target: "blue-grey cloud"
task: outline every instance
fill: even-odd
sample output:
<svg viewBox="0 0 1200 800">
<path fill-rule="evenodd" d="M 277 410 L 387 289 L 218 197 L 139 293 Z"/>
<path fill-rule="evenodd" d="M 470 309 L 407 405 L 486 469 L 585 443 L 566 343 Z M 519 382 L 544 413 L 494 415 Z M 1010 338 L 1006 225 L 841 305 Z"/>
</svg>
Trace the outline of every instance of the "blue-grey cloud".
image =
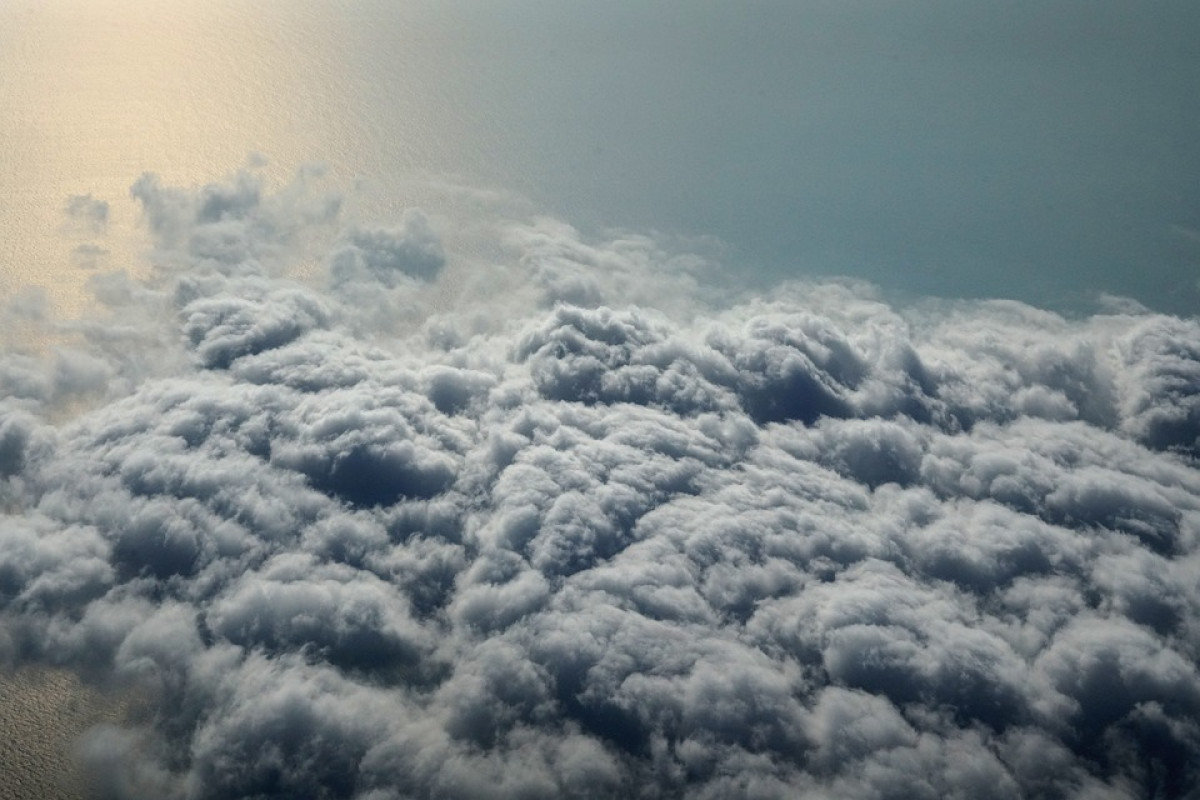
<svg viewBox="0 0 1200 800">
<path fill-rule="evenodd" d="M 98 275 L 96 317 L 65 324 L 14 305 L 5 314 L 62 342 L 39 350 L 14 333 L 0 360 L 0 610 L 6 661 L 65 665 L 103 686 L 130 685 L 148 708 L 143 715 L 87 731 L 77 748 L 100 797 L 936 797 L 1187 797 L 1200 779 L 1200 471 L 1200 354 L 1197 322 L 1126 307 L 1074 320 L 1014 303 L 888 305 L 869 285 L 785 284 L 766 297 L 704 287 L 698 261 L 673 256 L 648 236 L 592 242 L 550 219 L 490 221 L 495 253 L 483 262 L 443 244 L 436 223 L 413 211 L 394 226 L 337 228 L 339 202 L 303 183 L 276 193 L 247 175 L 188 191 L 145 177 L 135 185 L 162 267 L 149 281 Z"/>
<path fill-rule="evenodd" d="M 80 232 L 97 234 L 102 233 L 106 230 L 110 217 L 110 207 L 108 202 L 94 197 L 90 194 L 70 196 L 63 210 L 70 226 L 76 229 Z"/>
</svg>

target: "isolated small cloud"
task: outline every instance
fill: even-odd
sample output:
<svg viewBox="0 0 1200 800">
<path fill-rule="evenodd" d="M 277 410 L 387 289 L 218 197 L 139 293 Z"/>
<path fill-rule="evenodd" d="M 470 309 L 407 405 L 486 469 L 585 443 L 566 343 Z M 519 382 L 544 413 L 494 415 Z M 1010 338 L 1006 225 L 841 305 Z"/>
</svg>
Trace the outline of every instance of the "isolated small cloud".
<svg viewBox="0 0 1200 800">
<path fill-rule="evenodd" d="M 86 732 L 77 749 L 101 797 L 538 797 L 1187 796 L 1200 777 L 1200 590 L 1195 579 L 1200 533 L 1197 323 L 1129 307 L 1078 321 L 1008 302 L 895 308 L 858 284 L 786 284 L 768 296 L 716 292 L 698 281 L 702 266 L 640 236 L 593 243 L 555 220 L 494 220 L 496 262 L 478 263 L 442 244 L 424 215 L 327 235 L 341 205 L 308 178 L 275 193 L 246 173 L 219 185 L 183 190 L 146 176 L 134 186 L 163 267 L 151 281 L 96 276 L 105 314 L 75 323 L 61 348 L 36 351 L 13 341 L 0 357 L 0 501 L 0 600 L 6 661 L 64 664 L 101 681 L 126 681 L 144 693 L 152 714 Z M 35 327 L 55 324 L 19 304 L 6 313 Z"/>
<path fill-rule="evenodd" d="M 69 225 L 81 232 L 96 234 L 103 233 L 107 228 L 110 216 L 110 207 L 107 201 L 95 198 L 91 194 L 70 196 L 63 210 Z"/>
<path fill-rule="evenodd" d="M 105 264 L 110 254 L 109 250 L 98 245 L 92 244 L 82 244 L 75 247 L 72 251 L 71 257 L 74 264 L 81 269 L 94 270 Z"/>
</svg>

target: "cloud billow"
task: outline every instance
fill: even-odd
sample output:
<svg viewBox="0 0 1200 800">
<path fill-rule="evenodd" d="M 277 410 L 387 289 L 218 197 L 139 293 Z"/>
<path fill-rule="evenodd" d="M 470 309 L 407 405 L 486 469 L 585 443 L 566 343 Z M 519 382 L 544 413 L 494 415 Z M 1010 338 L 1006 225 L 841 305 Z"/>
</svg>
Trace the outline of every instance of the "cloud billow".
<svg viewBox="0 0 1200 800">
<path fill-rule="evenodd" d="M 715 299 L 697 281 L 694 262 L 667 257 L 648 237 L 587 244 L 570 227 L 547 220 L 493 220 L 500 263 L 473 262 L 439 241 L 438 222 L 412 211 L 396 228 L 351 228 L 326 242 L 320 275 L 288 267 L 314 256 L 313 232 L 337 221 L 338 202 L 301 185 L 273 194 L 250 173 L 198 191 L 170 188 L 149 176 L 135 186 L 164 265 L 150 283 L 97 283 L 111 314 L 73 324 L 73 338 L 46 358 L 10 348 L 0 359 L 0 436 L 0 602 L 5 660 L 68 665 L 103 685 L 131 684 L 149 706 L 144 717 L 89 730 L 76 747 L 102 796 L 125 797 L 998 797 L 1187 797 L 1200 780 L 1200 499 L 1197 322 L 1139 311 L 1073 320 L 1008 302 L 894 308 L 857 283 L 785 284 L 770 295 Z"/>
</svg>

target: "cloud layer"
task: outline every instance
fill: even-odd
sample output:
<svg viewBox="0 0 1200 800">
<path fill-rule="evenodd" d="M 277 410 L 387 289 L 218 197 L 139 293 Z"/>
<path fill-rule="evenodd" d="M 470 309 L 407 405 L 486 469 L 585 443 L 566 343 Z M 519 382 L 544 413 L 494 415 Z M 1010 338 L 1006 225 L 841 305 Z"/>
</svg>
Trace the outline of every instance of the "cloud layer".
<svg viewBox="0 0 1200 800">
<path fill-rule="evenodd" d="M 102 685 L 132 684 L 149 699 L 145 720 L 89 730 L 78 748 L 102 797 L 512 797 L 1185 797 L 1200 781 L 1200 323 L 1129 310 L 1074 320 L 1012 302 L 891 306 L 862 284 L 787 284 L 762 297 L 713 288 L 700 264 L 635 235 L 594 243 L 553 219 L 496 220 L 480 227 L 496 255 L 472 259 L 442 244 L 447 223 L 411 210 L 394 226 L 340 225 L 338 201 L 303 182 L 274 194 L 244 173 L 225 183 L 186 191 L 145 176 L 134 187 L 156 245 L 152 278 L 100 275 L 92 282 L 105 313 L 73 324 L 50 322 L 27 295 L 4 311 L 12 339 L 0 362 L 0 652 L 7 661 L 65 664 Z"/>
</svg>

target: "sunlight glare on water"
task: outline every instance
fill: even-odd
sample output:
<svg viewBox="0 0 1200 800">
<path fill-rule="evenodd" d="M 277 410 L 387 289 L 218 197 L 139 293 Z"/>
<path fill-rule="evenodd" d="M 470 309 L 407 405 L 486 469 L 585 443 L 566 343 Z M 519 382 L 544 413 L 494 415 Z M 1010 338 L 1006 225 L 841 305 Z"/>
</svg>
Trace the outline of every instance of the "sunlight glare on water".
<svg viewBox="0 0 1200 800">
<path fill-rule="evenodd" d="M 138 271 L 137 207 L 129 195 L 130 184 L 144 171 L 155 171 L 168 183 L 185 185 L 217 180 L 258 152 L 267 157 L 269 179 L 285 182 L 304 164 L 323 163 L 343 183 L 361 175 L 419 169 L 410 141 L 425 142 L 426 156 L 453 141 L 453 134 L 427 130 L 433 119 L 419 81 L 406 81 L 406 90 L 388 96 L 387 131 L 381 131 L 381 114 L 365 114 L 354 104 L 377 100 L 378 87 L 348 76 L 344 67 L 357 56 L 347 28 L 355 23 L 353 10 L 334 3 L 134 2 L 127 0 L 54 0 L 45 3 L 11 2 L 0 5 L 0 141 L 0 287 L 6 294 L 29 284 L 46 288 L 61 311 L 79 310 L 87 277 L 96 269 Z M 69 212 L 72 198 L 90 199 Z"/>
<path fill-rule="evenodd" d="M 762 286 L 789 277 L 848 274 L 915 296 L 1005 297 L 1057 308 L 1085 309 L 1103 292 L 1130 296 L 1155 308 L 1190 315 L 1200 300 L 1198 106 L 1190 101 L 1200 70 L 1193 48 L 1200 19 L 1195 4 L 1168 0 L 1149 13 L 1124 3 L 980 6 L 933 0 L 902 4 L 802 2 L 741 6 L 709 0 L 682 5 L 615 0 L 602 6 L 533 2 L 334 0 L 189 3 L 180 0 L 10 0 L 0 5 L 0 284 L 6 292 L 31 283 L 48 288 L 60 310 L 78 310 L 88 275 L 98 270 L 144 270 L 129 186 L 142 172 L 157 172 L 169 186 L 217 181 L 261 153 L 276 185 L 307 164 L 324 164 L 361 215 L 387 220 L 414 204 L 438 214 L 437 182 L 499 190 L 589 232 L 611 227 L 713 238 L 729 246 L 723 268 Z"/>
</svg>

